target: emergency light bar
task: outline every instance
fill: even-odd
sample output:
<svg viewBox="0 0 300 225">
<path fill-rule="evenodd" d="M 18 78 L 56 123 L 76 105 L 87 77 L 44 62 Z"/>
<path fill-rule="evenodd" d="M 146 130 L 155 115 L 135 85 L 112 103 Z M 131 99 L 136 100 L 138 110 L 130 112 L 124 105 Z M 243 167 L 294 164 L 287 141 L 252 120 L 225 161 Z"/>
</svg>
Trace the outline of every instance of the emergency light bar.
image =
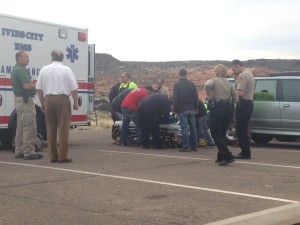
<svg viewBox="0 0 300 225">
<path fill-rule="evenodd" d="M 86 41 L 87 37 L 87 34 L 84 32 L 78 32 L 78 40 L 81 41 Z"/>
</svg>

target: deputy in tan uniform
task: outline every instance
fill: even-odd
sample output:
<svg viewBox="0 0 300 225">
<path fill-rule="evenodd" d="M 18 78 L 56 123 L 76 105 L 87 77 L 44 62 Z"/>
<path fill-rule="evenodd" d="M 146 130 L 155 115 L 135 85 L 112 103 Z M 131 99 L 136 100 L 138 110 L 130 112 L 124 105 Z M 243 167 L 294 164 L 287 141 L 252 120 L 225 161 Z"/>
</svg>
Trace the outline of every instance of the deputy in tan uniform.
<svg viewBox="0 0 300 225">
<path fill-rule="evenodd" d="M 159 93 L 166 95 L 169 99 L 169 96 L 170 98 L 168 89 L 164 84 L 164 80 L 161 78 L 160 77 L 157 81 L 157 88 L 156 88 L 158 93 Z"/>
<path fill-rule="evenodd" d="M 216 78 L 213 78 L 207 81 L 204 85 L 206 93 L 209 99 L 208 105 L 210 112 L 210 129 L 212 137 L 218 149 L 218 153 L 216 162 L 221 166 L 224 166 L 234 161 L 233 155 L 229 150 L 227 146 L 226 139 L 226 131 L 230 123 L 233 112 L 233 106 L 238 100 L 236 92 L 234 88 L 226 78 L 227 70 L 225 66 L 220 64 L 214 67 L 214 71 L 216 75 Z"/>
<path fill-rule="evenodd" d="M 233 60 L 231 64 L 231 68 L 234 74 L 238 75 L 237 82 L 237 93 L 239 97 L 239 101 L 236 107 L 235 115 L 236 123 L 237 137 L 240 145 L 241 151 L 235 158 L 238 159 L 251 159 L 251 155 L 250 146 L 248 135 L 248 125 L 252 114 L 253 108 L 253 96 L 254 92 L 255 84 L 254 76 L 250 70 L 244 68 L 242 62 L 239 60 Z"/>
</svg>

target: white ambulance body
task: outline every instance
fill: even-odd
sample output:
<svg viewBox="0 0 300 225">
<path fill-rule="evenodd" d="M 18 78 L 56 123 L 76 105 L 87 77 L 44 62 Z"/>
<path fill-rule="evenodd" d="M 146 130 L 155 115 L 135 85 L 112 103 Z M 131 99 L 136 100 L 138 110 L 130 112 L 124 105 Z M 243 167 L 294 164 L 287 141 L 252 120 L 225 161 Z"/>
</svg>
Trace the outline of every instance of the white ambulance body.
<svg viewBox="0 0 300 225">
<path fill-rule="evenodd" d="M 83 125 L 88 125 L 87 112 L 93 111 L 94 95 L 94 63 L 95 45 L 88 45 L 88 30 L 84 29 L 61 25 L 49 23 L 0 14 L 0 95 L 0 140 L 3 145 L 11 145 L 14 139 L 16 126 L 16 113 L 14 105 L 14 95 L 12 86 L 11 73 L 13 67 L 16 63 L 15 55 L 17 51 L 24 50 L 28 52 L 29 56 L 29 64 L 27 67 L 33 80 L 37 80 L 40 71 L 42 67 L 51 63 L 51 51 L 58 49 L 64 53 L 64 59 L 63 64 L 70 67 L 75 75 L 79 86 L 78 92 L 80 109 L 72 111 L 72 126 Z M 45 120 L 40 108 L 40 103 L 36 95 L 35 99 L 37 115 L 37 121 L 38 131 L 46 140 Z"/>
</svg>

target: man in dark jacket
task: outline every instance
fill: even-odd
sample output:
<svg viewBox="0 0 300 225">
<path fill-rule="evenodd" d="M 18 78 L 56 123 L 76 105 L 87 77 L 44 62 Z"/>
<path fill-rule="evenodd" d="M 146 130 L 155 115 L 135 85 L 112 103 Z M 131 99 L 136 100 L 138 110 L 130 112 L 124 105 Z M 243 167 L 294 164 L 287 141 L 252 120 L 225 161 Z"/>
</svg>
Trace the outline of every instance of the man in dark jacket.
<svg viewBox="0 0 300 225">
<path fill-rule="evenodd" d="M 109 103 L 112 103 L 113 99 L 119 94 L 119 90 L 121 83 L 121 79 L 119 79 L 111 88 L 109 94 Z"/>
<path fill-rule="evenodd" d="M 111 105 L 111 116 L 114 122 L 120 119 L 119 117 L 118 119 L 117 113 L 122 114 L 122 110 L 121 105 L 124 99 L 133 89 L 125 89 L 112 100 Z"/>
<path fill-rule="evenodd" d="M 163 148 L 162 142 L 159 129 L 159 124 L 165 122 L 165 123 L 169 120 L 171 103 L 167 96 L 163 94 L 158 93 L 152 94 L 145 97 L 141 100 L 138 106 L 137 111 L 138 116 L 140 123 L 142 135 L 142 144 L 143 148 L 148 149 L 149 147 L 149 135 L 151 134 L 154 140 L 155 148 L 159 149 Z"/>
<path fill-rule="evenodd" d="M 183 139 L 183 145 L 181 151 L 187 152 L 191 150 L 193 151 L 197 151 L 197 134 L 195 122 L 195 113 L 197 112 L 198 96 L 197 88 L 193 82 L 187 79 L 187 70 L 181 69 L 179 72 L 180 79 L 174 84 L 173 91 L 173 101 L 175 114 L 176 112 L 179 117 L 180 123 Z"/>
</svg>

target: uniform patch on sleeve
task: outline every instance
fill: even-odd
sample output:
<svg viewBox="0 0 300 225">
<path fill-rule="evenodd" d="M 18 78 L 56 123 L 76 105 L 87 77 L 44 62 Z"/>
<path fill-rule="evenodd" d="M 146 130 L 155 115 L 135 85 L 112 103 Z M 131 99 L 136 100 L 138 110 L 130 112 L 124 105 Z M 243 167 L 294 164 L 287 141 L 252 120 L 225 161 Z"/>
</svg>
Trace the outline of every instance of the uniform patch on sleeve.
<svg viewBox="0 0 300 225">
<path fill-rule="evenodd" d="M 242 81 L 242 77 L 240 75 L 237 79 L 238 82 L 240 83 Z"/>
</svg>

